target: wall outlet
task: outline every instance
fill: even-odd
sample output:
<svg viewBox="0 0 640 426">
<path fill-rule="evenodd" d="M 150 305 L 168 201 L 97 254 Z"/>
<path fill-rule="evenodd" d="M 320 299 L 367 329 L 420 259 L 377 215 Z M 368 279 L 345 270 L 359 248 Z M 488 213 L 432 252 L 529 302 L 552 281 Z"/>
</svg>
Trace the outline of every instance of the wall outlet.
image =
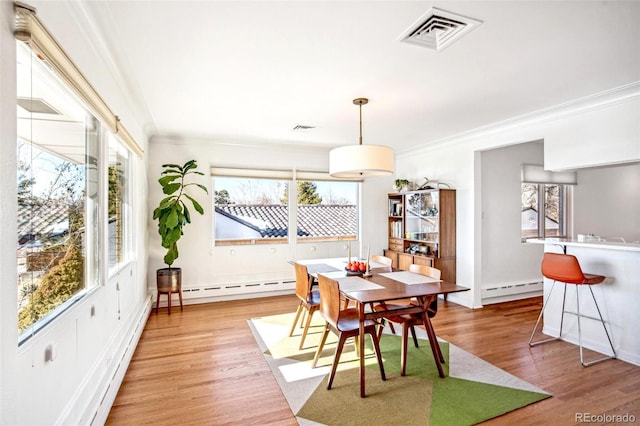
<svg viewBox="0 0 640 426">
<path fill-rule="evenodd" d="M 55 358 L 56 355 L 54 351 L 54 347 L 53 344 L 49 344 L 45 349 L 45 355 L 44 353 L 45 362 L 52 362 Z"/>
</svg>

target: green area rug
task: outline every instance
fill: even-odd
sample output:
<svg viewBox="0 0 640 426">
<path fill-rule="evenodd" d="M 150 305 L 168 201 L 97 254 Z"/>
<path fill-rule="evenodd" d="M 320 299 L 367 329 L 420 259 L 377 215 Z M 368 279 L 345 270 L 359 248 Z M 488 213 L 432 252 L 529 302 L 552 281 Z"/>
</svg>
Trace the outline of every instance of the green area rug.
<svg viewBox="0 0 640 426">
<path fill-rule="evenodd" d="M 407 376 L 400 376 L 400 336 L 384 334 L 380 341 L 387 380 L 382 382 L 369 336 L 366 341 L 366 398 L 359 397 L 359 371 L 354 345 L 347 341 L 331 391 L 326 389 L 337 338 L 331 332 L 316 368 L 312 370 L 311 365 L 323 327 L 322 319 L 316 314 L 302 351 L 298 349 L 302 328 L 297 329 L 293 337 L 287 337 L 295 314 L 291 313 L 251 319 L 249 325 L 286 399 L 301 425 L 443 425 L 450 426 L 475 424 L 552 396 L 542 390 L 444 341 L 439 342 L 446 361 L 444 366 L 447 377 L 439 378 L 428 341 L 420 338 L 420 348 L 415 348 L 410 338 L 407 361 Z"/>
</svg>

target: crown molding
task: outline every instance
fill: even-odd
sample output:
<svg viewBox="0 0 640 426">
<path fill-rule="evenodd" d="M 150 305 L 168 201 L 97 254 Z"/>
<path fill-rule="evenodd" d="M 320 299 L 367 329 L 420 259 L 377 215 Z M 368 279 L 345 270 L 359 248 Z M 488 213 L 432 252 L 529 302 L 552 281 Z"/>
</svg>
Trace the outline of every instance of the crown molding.
<svg viewBox="0 0 640 426">
<path fill-rule="evenodd" d="M 511 130 L 518 127 L 525 127 L 537 125 L 582 113 L 640 99 L 640 80 L 628 84 L 539 110 L 476 128 L 417 146 L 403 150 L 395 155 L 399 158 L 445 146 L 451 146 Z"/>
</svg>

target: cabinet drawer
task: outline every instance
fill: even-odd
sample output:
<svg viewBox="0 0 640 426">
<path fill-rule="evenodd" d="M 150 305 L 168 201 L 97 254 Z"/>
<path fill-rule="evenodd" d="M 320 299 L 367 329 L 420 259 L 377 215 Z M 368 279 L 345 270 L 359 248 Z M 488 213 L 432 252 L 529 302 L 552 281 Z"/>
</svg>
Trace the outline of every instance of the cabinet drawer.
<svg viewBox="0 0 640 426">
<path fill-rule="evenodd" d="M 421 256 L 415 255 L 413 261 L 413 263 L 419 265 L 423 265 L 433 267 L 434 265 L 434 259 L 431 257 Z"/>
<path fill-rule="evenodd" d="M 391 250 L 399 252 L 403 252 L 403 245 L 400 241 L 400 243 L 394 243 L 390 241 L 389 242 L 389 250 Z"/>
</svg>

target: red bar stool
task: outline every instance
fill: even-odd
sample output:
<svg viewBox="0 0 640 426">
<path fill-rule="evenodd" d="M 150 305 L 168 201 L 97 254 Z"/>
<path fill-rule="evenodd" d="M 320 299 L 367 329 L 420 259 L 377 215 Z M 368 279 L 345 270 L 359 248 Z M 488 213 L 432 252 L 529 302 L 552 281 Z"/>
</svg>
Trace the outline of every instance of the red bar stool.
<svg viewBox="0 0 640 426">
<path fill-rule="evenodd" d="M 572 255 L 545 252 L 541 267 L 543 276 L 553 281 L 551 289 L 548 297 L 544 304 L 530 338 L 529 343 L 531 347 L 561 338 L 564 315 L 565 312 L 577 316 L 578 331 L 580 352 L 580 360 L 582 365 L 586 367 L 596 363 L 617 357 L 612 342 L 606 327 L 592 289 L 592 286 L 603 282 L 606 277 L 601 275 L 589 274 L 583 272 L 576 257 Z M 587 318 L 601 322 L 612 350 L 613 355 L 597 359 L 586 363 L 584 362 L 580 319 L 582 317 Z M 540 323 L 544 311 L 553 291 L 554 286 L 557 281 L 565 283 L 560 329 L 559 336 L 533 342 L 533 338 Z M 578 287 L 584 285 L 588 286 L 597 310 L 599 318 L 589 316 L 580 314 L 579 294 Z M 572 284 L 576 285 L 576 302 L 577 312 L 565 311 L 565 305 L 567 284 Z"/>
</svg>

